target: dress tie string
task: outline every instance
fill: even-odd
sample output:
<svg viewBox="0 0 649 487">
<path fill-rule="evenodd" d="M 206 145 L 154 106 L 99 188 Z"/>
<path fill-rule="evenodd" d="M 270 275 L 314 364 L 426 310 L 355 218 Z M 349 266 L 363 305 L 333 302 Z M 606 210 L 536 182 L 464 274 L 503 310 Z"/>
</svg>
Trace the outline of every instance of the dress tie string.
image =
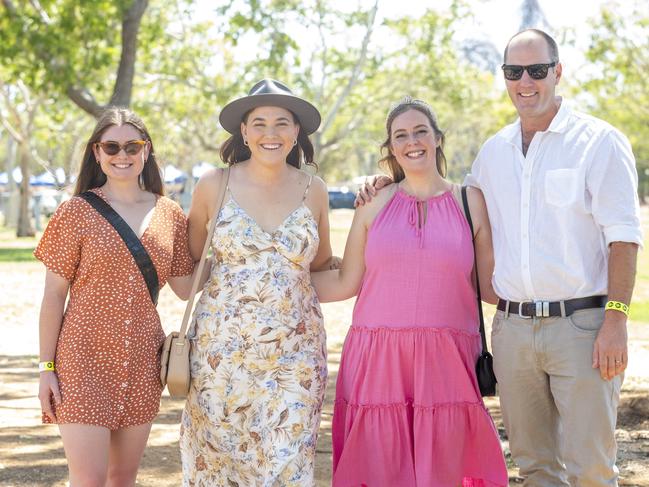
<svg viewBox="0 0 649 487">
<path fill-rule="evenodd" d="M 413 198 L 409 201 L 408 216 L 408 223 L 413 227 L 415 231 L 415 235 L 418 239 L 419 248 L 423 248 L 424 238 L 423 223 L 420 223 L 420 205 L 426 204 L 426 202 L 420 202 Z"/>
</svg>

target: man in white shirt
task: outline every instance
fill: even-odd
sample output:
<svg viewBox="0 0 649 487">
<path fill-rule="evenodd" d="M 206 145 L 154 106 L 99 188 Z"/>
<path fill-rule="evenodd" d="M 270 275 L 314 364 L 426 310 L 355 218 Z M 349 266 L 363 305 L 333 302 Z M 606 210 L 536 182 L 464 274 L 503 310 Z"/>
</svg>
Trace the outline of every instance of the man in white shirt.
<svg viewBox="0 0 649 487">
<path fill-rule="evenodd" d="M 567 103 L 554 94 L 563 72 L 555 40 L 540 30 L 526 30 L 514 36 L 506 47 L 503 68 L 508 92 L 520 118 L 485 142 L 465 183 L 480 188 L 485 196 L 492 228 L 495 257 L 494 288 L 500 299 L 492 330 L 492 346 L 504 423 L 509 437 L 512 455 L 527 486 L 617 486 L 615 429 L 620 388 L 627 363 L 627 314 L 634 284 L 638 246 L 642 244 L 637 193 L 637 176 L 634 157 L 626 137 L 606 122 L 571 110 Z"/>
</svg>

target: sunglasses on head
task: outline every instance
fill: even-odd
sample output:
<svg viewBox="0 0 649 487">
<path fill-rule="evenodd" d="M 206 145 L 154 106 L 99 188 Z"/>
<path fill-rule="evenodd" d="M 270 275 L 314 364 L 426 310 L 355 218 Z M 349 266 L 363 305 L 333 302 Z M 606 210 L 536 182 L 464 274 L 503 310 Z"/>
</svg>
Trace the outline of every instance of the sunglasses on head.
<svg viewBox="0 0 649 487">
<path fill-rule="evenodd" d="M 131 140 L 122 145 L 123 144 L 113 141 L 96 142 L 96 146 L 101 147 L 105 154 L 112 156 L 117 154 L 123 149 L 127 155 L 137 155 L 148 142 L 144 140 Z"/>
<path fill-rule="evenodd" d="M 520 80 L 524 71 L 527 71 L 531 78 L 537 80 L 545 79 L 547 76 L 549 68 L 556 66 L 557 62 L 555 62 L 540 64 L 534 64 L 525 66 L 519 65 L 513 65 L 503 64 L 501 67 L 503 71 L 505 79 L 510 80 Z"/>
</svg>

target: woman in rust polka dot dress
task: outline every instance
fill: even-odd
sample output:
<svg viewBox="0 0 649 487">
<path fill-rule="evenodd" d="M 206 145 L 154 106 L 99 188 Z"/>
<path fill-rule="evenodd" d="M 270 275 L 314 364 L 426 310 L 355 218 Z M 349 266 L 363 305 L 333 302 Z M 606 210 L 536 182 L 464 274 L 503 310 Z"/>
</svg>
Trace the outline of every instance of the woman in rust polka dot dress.
<svg viewBox="0 0 649 487">
<path fill-rule="evenodd" d="M 39 396 L 43 412 L 43 421 L 58 423 L 69 467 L 70 485 L 133 485 L 152 422 L 158 411 L 162 389 L 159 378 L 159 349 L 165 337 L 159 317 L 142 274 L 126 245 L 113 226 L 82 197 L 76 196 L 60 206 L 50 221 L 34 254 L 47 268 L 40 318 L 40 361 L 53 362 L 54 370 L 41 371 Z M 186 218 L 179 206 L 164 196 L 160 172 L 149 135 L 141 119 L 126 109 L 109 109 L 101 118 L 87 144 L 74 195 L 90 191 L 109 203 L 135 233 L 154 264 L 160 287 L 168 282 L 179 297 L 187 299 L 191 284 L 193 264 L 188 248 Z"/>
</svg>

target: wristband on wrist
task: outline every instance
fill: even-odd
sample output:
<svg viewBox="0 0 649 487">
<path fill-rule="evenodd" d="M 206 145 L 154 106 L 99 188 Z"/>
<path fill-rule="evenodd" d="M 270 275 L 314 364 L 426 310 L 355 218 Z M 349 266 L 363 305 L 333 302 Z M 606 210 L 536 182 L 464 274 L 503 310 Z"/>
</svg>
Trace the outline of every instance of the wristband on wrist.
<svg viewBox="0 0 649 487">
<path fill-rule="evenodd" d="M 55 371 L 55 365 L 53 361 L 46 361 L 44 362 L 39 362 L 39 372 L 51 372 Z"/>
<path fill-rule="evenodd" d="M 605 306 L 605 310 L 613 310 L 618 311 L 624 314 L 628 317 L 629 315 L 629 306 L 621 302 L 609 300 L 606 304 Z"/>
</svg>

